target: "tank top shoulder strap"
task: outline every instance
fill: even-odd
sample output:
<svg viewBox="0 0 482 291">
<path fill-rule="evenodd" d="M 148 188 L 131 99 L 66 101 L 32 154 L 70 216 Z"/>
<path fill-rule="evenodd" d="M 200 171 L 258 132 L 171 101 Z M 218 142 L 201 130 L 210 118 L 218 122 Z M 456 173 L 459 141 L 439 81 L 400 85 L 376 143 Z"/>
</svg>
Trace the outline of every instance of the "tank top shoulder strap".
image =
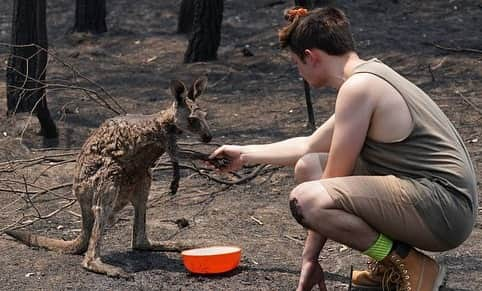
<svg viewBox="0 0 482 291">
<path fill-rule="evenodd" d="M 419 119 L 418 117 L 426 111 L 426 103 L 430 98 L 422 90 L 402 76 L 379 60 L 375 58 L 367 61 L 357 66 L 353 71 L 352 75 L 362 73 L 366 73 L 374 75 L 391 85 L 402 97 L 405 101 L 410 111 L 415 123 Z"/>
</svg>

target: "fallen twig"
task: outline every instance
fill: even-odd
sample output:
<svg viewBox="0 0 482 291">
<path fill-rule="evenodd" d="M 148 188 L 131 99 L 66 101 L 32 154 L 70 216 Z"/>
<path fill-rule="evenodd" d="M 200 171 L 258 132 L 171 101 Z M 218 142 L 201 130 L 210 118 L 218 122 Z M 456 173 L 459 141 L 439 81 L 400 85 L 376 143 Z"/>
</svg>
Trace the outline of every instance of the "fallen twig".
<svg viewBox="0 0 482 291">
<path fill-rule="evenodd" d="M 198 172 L 200 175 L 208 178 L 218 183 L 229 185 L 233 185 L 240 184 L 244 183 L 254 178 L 264 169 L 270 165 L 259 165 L 256 169 L 249 174 L 240 178 L 233 180 L 223 180 L 203 172 L 196 167 L 195 166 L 191 167 L 187 166 L 189 168 L 193 170 Z"/>
<path fill-rule="evenodd" d="M 81 214 L 79 214 L 75 212 L 69 210 L 67 211 L 66 212 L 74 216 L 81 218 L 82 217 Z"/>
<path fill-rule="evenodd" d="M 29 200 L 32 201 L 38 196 L 43 194 L 50 193 L 55 196 L 64 199 L 69 200 L 73 200 L 75 201 L 77 199 L 67 197 L 54 193 L 53 191 L 67 187 L 73 186 L 72 185 L 72 183 L 67 183 L 59 185 L 54 186 L 47 189 L 39 186 L 27 183 L 24 185 L 26 185 L 42 189 L 42 191 L 28 191 L 26 188 L 25 190 L 15 189 L 10 187 L 9 189 L 5 188 L 0 188 L 0 191 L 3 192 L 19 194 L 32 195 L 31 198 L 29 195 Z M 0 210 L 3 210 L 23 199 L 21 196 L 20 198 L 18 198 L 12 202 L 0 208 Z M 16 183 L 21 183 L 20 181 L 10 180 L 8 181 Z"/>
<path fill-rule="evenodd" d="M 260 225 L 264 225 L 264 223 L 258 219 L 253 216 L 250 216 L 250 218 Z"/>
<path fill-rule="evenodd" d="M 52 217 L 61 211 L 73 205 L 76 201 L 77 200 L 74 200 L 70 202 L 57 209 L 46 215 L 42 216 L 40 215 L 31 220 L 18 226 L 19 222 L 29 216 L 23 216 L 18 220 L 14 223 L 9 225 L 8 226 L 1 229 L 0 228 L 0 233 L 2 233 L 6 231 L 7 230 L 13 230 L 25 227 L 34 223 L 37 221 L 50 218 Z"/>
<path fill-rule="evenodd" d="M 289 239 L 299 244 L 304 245 L 304 242 L 301 240 L 293 237 L 289 235 L 286 235 L 285 233 L 284 237 Z"/>
<path fill-rule="evenodd" d="M 10 172 L 12 171 L 12 166 L 15 165 L 24 164 L 26 165 L 19 166 L 16 168 L 14 167 L 13 169 L 24 168 L 45 162 L 63 162 L 66 160 L 62 159 L 58 159 L 58 158 L 70 156 L 79 154 L 76 152 L 72 152 L 74 153 L 65 153 L 49 155 L 44 155 L 37 157 L 29 159 L 11 160 L 12 161 L 2 162 L 0 164 L 0 172 L 5 171 Z"/>
<path fill-rule="evenodd" d="M 468 48 L 459 48 L 447 47 L 437 44 L 433 42 L 422 42 L 422 44 L 426 45 L 430 45 L 442 50 L 453 52 L 468 53 L 475 53 L 482 54 L 482 50 L 478 49 Z"/>
<path fill-rule="evenodd" d="M 454 92 L 458 95 L 469 105 L 476 111 L 481 114 L 482 114 L 482 110 L 476 106 L 473 102 L 466 97 L 458 90 L 457 90 Z"/>
</svg>

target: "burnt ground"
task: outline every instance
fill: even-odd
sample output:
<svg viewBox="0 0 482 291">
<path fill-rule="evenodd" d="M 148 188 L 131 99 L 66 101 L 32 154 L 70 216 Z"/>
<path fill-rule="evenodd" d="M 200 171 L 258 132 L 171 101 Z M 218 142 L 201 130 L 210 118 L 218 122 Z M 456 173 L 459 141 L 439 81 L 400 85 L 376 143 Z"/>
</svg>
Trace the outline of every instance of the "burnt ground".
<svg viewBox="0 0 482 291">
<path fill-rule="evenodd" d="M 98 36 L 70 36 L 66 33 L 73 23 L 74 4 L 70 1 L 48 0 L 48 26 L 50 46 L 57 56 L 103 87 L 130 113 L 152 113 L 166 107 L 171 100 L 167 90 L 169 80 L 177 78 L 189 81 L 201 74 L 208 74 L 210 82 L 207 94 L 199 101 L 208 109 L 215 142 L 240 144 L 270 142 L 308 133 L 302 83 L 286 52 L 278 49 L 276 31 L 283 23 L 281 11 L 291 5 L 291 1 L 242 1 L 226 0 L 219 60 L 213 62 L 184 65 L 182 61 L 187 42 L 185 36 L 175 34 L 179 1 L 108 1 L 108 33 Z M 289 191 L 295 186 L 291 169 L 284 168 L 260 174 L 248 183 L 226 187 L 185 168 L 178 195 L 170 197 L 167 193 L 171 171 L 155 170 L 148 216 L 150 237 L 157 239 L 192 239 L 209 241 L 211 245 L 226 244 L 240 245 L 243 252 L 240 267 L 226 274 L 207 277 L 191 275 L 184 268 L 178 253 L 134 252 L 129 249 L 130 243 L 132 208 L 123 209 L 119 222 L 106 233 L 102 252 L 105 260 L 133 272 L 134 281 L 110 278 L 85 271 L 80 265 L 81 257 L 28 248 L 2 235 L 0 239 L 0 290 L 52 290 L 56 289 L 101 290 L 293 290 L 297 284 L 304 231 L 291 217 L 287 203 Z M 359 52 L 363 58 L 377 57 L 413 81 L 430 94 L 450 118 L 466 142 L 475 166 L 480 169 L 482 161 L 482 53 L 441 50 L 427 43 L 434 42 L 445 47 L 482 49 L 482 7 L 479 1 L 388 1 L 362 0 L 358 1 L 338 1 L 350 17 Z M 71 182 L 74 156 L 57 156 L 76 151 L 94 128 L 114 114 L 86 98 L 76 89 L 48 91 L 49 104 L 60 130 L 60 140 L 56 148 L 43 149 L 47 145 L 35 134 L 39 127 L 34 117 L 29 124 L 28 114 L 19 114 L 15 120 L 0 116 L 0 162 L 47 156 L 52 158 L 9 173 L 4 162 L 0 174 L 0 228 L 4 228 L 25 215 L 36 214 L 32 207 L 24 211 L 25 202 L 7 188 L 25 189 L 22 183 L 6 182 L 16 180 L 46 188 Z M 449 266 L 445 290 L 482 290 L 482 221 L 480 217 L 471 237 L 458 249 L 434 255 Z M 330 290 L 347 290 L 350 266 L 363 267 L 366 257 L 330 241 L 321 256 Z M 32 232 L 67 239 L 75 237 L 79 230 L 78 205 L 74 204 L 70 209 L 27 226 Z M 334 107 L 335 91 L 315 89 L 313 101 L 318 126 L 329 116 Z M 67 187 L 37 197 L 34 204 L 43 216 L 67 203 L 57 195 L 72 197 Z M 4 1 L 0 7 L 0 42 L 9 42 L 12 1 Z M 51 57 L 48 79 L 73 81 L 72 72 Z M 8 48 L 0 44 L 0 67 L 5 71 Z M 187 218 L 190 226 L 180 229 L 174 221 Z M 0 99 L 5 100 L 4 80 L 0 80 Z M 241 52 L 247 46 L 255 56 L 245 57 Z M 82 80 L 79 85 L 101 91 Z M 0 110 L 5 113 L 6 102 L 1 101 Z M 34 186 L 27 186 L 30 191 L 40 191 Z M 185 137 L 184 142 L 193 143 L 194 139 Z M 208 151 L 215 145 L 202 149 Z"/>
</svg>

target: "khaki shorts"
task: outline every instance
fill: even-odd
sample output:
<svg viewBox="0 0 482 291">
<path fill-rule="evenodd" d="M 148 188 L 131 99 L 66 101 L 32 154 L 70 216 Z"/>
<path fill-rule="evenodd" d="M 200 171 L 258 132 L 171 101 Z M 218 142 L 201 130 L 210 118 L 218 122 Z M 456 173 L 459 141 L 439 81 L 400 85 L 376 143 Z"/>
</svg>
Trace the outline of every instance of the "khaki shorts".
<svg viewBox="0 0 482 291">
<path fill-rule="evenodd" d="M 420 249 L 431 251 L 444 251 L 454 248 L 462 243 L 472 231 L 475 218 L 467 200 L 463 196 L 451 193 L 437 183 L 424 179 L 400 178 L 392 175 L 382 176 L 370 176 L 368 167 L 359 163 L 356 168 L 354 176 L 340 177 L 321 180 L 321 182 L 338 207 L 361 218 L 376 230 L 395 240 L 401 241 Z"/>
</svg>

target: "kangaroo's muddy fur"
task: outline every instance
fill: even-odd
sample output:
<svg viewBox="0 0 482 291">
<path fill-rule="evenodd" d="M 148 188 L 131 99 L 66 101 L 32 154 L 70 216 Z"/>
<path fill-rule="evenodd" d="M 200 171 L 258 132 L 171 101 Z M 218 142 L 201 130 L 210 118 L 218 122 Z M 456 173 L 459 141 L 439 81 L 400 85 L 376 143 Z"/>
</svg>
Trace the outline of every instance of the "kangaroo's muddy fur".
<svg viewBox="0 0 482 291">
<path fill-rule="evenodd" d="M 100 249 L 103 233 L 106 226 L 115 223 L 115 214 L 130 203 L 134 206 L 135 214 L 132 238 L 132 248 L 138 250 L 179 251 L 194 246 L 184 242 L 155 242 L 148 239 L 146 233 L 146 205 L 151 184 L 150 168 L 163 153 L 167 152 L 173 163 L 177 166 L 177 150 L 176 139 L 179 134 L 184 131 L 199 135 L 202 141 L 208 143 L 211 139 L 211 134 L 205 118 L 207 114 L 194 102 L 207 87 L 207 79 L 203 77 L 196 80 L 188 90 L 180 80 L 171 81 L 170 89 L 175 100 L 170 108 L 153 115 L 128 115 L 110 119 L 103 123 L 85 142 L 78 157 L 73 184 L 73 191 L 80 205 L 82 217 L 82 230 L 78 237 L 70 241 L 65 241 L 34 235 L 27 232 L 15 230 L 6 231 L 7 234 L 30 246 L 35 246 L 66 253 L 79 254 L 86 253 L 81 265 L 88 270 L 114 277 L 131 277 L 121 268 L 102 262 L 100 255 Z M 177 183 L 173 188 L 177 189 Z"/>
</svg>

